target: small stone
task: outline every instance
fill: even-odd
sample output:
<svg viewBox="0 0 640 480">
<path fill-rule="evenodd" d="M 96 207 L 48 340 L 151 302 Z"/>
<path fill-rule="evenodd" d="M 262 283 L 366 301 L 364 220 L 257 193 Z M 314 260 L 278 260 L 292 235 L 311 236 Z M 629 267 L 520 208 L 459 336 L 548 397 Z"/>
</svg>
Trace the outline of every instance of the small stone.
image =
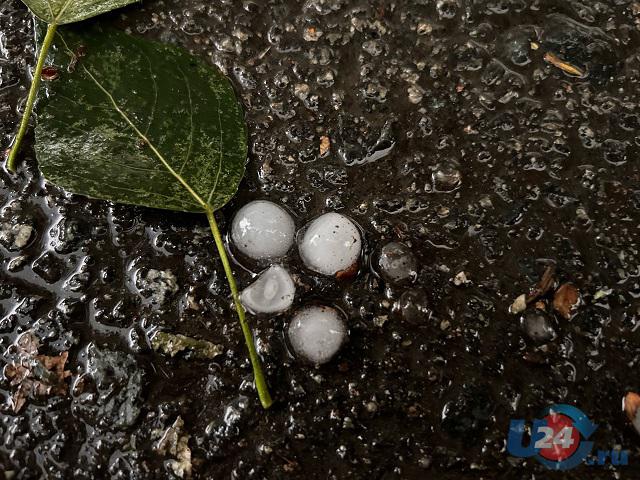
<svg viewBox="0 0 640 480">
<path fill-rule="evenodd" d="M 461 271 L 455 276 L 453 280 L 453 284 L 456 286 L 469 285 L 471 282 L 464 271 Z"/>
<path fill-rule="evenodd" d="M 172 357 L 183 351 L 189 351 L 195 358 L 202 359 L 211 359 L 222 354 L 224 350 L 222 346 L 214 344 L 208 341 L 196 339 L 179 334 L 174 334 L 159 331 L 154 334 L 151 339 L 151 344 L 154 350 Z"/>
<path fill-rule="evenodd" d="M 151 304 L 158 306 L 162 305 L 174 294 L 178 291 L 178 288 L 176 276 L 169 270 L 162 270 L 150 269 L 144 278 L 138 278 L 137 285 L 143 295 L 150 300 Z"/>
<path fill-rule="evenodd" d="M 439 169 L 432 174 L 432 178 L 434 189 L 437 192 L 448 193 L 457 190 L 460 186 L 462 182 L 462 177 L 461 173 L 458 169 L 445 167 Z"/>
<path fill-rule="evenodd" d="M 426 35 L 432 33 L 433 29 L 432 25 L 428 22 L 422 21 L 423 22 L 419 22 L 416 28 L 416 31 L 418 35 Z"/>
<path fill-rule="evenodd" d="M 382 315 L 374 317 L 373 322 L 376 327 L 381 328 L 388 320 L 388 315 Z"/>
<path fill-rule="evenodd" d="M 509 308 L 509 312 L 512 314 L 517 314 L 523 312 L 527 307 L 526 294 L 522 294 L 516 298 Z"/>
<path fill-rule="evenodd" d="M 318 41 L 319 38 L 323 35 L 323 31 L 318 29 L 315 27 L 309 27 L 305 28 L 303 33 L 303 37 L 305 41 L 314 42 Z"/>
<path fill-rule="evenodd" d="M 0 228 L 0 241 L 7 249 L 14 250 L 21 249 L 27 245 L 33 234 L 33 227 L 25 224 L 13 224 L 6 222 Z"/>
<path fill-rule="evenodd" d="M 424 89 L 418 85 L 414 84 L 409 86 L 407 90 L 409 102 L 413 104 L 419 104 L 423 99 Z"/>
<path fill-rule="evenodd" d="M 305 101 L 308 96 L 310 92 L 310 88 L 308 84 L 305 83 L 302 83 L 294 85 L 294 95 L 299 98 L 299 99 Z"/>
<path fill-rule="evenodd" d="M 540 310 L 532 310 L 525 313 L 521 319 L 521 324 L 526 334 L 534 341 L 540 343 L 545 343 L 551 341 L 556 337 L 556 333 L 552 325 L 552 321 L 548 314 Z"/>
<path fill-rule="evenodd" d="M 366 404 L 366 409 L 369 413 L 373 413 L 377 412 L 378 408 L 378 404 L 375 402 L 371 401 Z"/>
</svg>

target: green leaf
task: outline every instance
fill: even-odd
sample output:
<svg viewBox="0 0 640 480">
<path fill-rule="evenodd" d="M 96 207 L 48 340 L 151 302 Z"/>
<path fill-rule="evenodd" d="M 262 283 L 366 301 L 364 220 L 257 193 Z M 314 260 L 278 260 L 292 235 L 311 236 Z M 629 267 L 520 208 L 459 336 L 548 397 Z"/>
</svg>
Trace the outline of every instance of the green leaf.
<svg viewBox="0 0 640 480">
<path fill-rule="evenodd" d="M 54 62 L 60 73 L 59 78 L 48 84 L 48 98 L 43 100 L 36 129 L 36 155 L 45 179 L 72 192 L 95 198 L 165 209 L 193 212 L 200 212 L 221 207 L 234 195 L 242 178 L 247 154 L 247 136 L 243 113 L 229 81 L 214 67 L 178 48 L 130 36 L 121 32 L 93 28 L 85 32 L 59 31 L 55 41 Z"/>
<path fill-rule="evenodd" d="M 139 0 L 22 0 L 36 16 L 47 23 L 61 25 L 81 21 L 116 9 L 134 3 L 141 1 Z"/>
</svg>

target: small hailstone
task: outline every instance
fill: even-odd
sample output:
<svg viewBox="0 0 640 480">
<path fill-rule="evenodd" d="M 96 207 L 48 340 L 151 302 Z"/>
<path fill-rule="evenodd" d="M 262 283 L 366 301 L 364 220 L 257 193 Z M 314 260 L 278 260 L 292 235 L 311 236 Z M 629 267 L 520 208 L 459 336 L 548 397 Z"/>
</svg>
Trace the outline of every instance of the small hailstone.
<svg viewBox="0 0 640 480">
<path fill-rule="evenodd" d="M 361 239 L 359 230 L 351 220 L 339 213 L 328 213 L 319 217 L 310 223 L 305 232 L 299 245 L 300 256 L 307 267 L 317 272 L 327 275 L 334 275 L 339 272 L 348 270 L 356 264 L 361 252 Z"/>
<path fill-rule="evenodd" d="M 258 260 L 274 259 L 284 256 L 293 244 L 295 232 L 295 224 L 290 214 L 277 204 L 263 200 L 258 200 L 249 203 L 240 209 L 236 214 L 233 220 L 231 230 L 231 239 L 240 252 L 251 258 Z"/>
<path fill-rule="evenodd" d="M 291 345 L 296 354 L 316 364 L 320 364 L 328 362 L 340 348 L 347 336 L 347 330 L 339 312 L 334 308 L 323 306 L 311 306 L 298 311 L 290 322 L 288 329 L 288 338 Z"/>
<path fill-rule="evenodd" d="M 273 265 L 259 275 L 258 279 L 242 291 L 241 296 L 241 301 L 246 308 L 253 313 L 278 313 L 286 310 L 292 305 L 295 294 L 295 286 L 293 281 L 287 270 L 278 265 Z"/>
</svg>

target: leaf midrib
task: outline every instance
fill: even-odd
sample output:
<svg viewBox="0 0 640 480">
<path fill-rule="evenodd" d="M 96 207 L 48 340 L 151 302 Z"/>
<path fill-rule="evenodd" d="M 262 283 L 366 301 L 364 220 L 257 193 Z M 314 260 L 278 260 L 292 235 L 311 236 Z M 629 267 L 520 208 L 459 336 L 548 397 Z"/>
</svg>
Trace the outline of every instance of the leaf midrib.
<svg viewBox="0 0 640 480">
<path fill-rule="evenodd" d="M 50 12 L 51 16 L 51 21 L 50 23 L 54 25 L 58 25 L 61 18 L 64 13 L 68 7 L 74 0 L 68 0 L 65 2 L 57 13 L 54 13 L 50 0 L 45 0 Z"/>
</svg>

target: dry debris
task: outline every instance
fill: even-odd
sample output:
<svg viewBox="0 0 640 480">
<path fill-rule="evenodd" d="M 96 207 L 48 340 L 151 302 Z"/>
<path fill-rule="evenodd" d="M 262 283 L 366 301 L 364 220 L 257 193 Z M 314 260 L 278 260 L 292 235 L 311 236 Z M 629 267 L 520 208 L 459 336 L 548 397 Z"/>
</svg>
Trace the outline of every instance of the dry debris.
<svg viewBox="0 0 640 480">
<path fill-rule="evenodd" d="M 183 432 L 184 422 L 179 415 L 172 425 L 163 432 L 159 431 L 153 432 L 156 436 L 161 434 L 160 438 L 154 446 L 154 450 L 161 455 L 171 455 L 175 459 L 168 460 L 167 464 L 178 478 L 190 478 L 192 473 L 192 466 L 191 451 L 188 444 L 190 436 Z"/>
<path fill-rule="evenodd" d="M 561 59 L 555 54 L 551 52 L 547 52 L 544 56 L 544 60 L 562 70 L 570 75 L 580 77 L 584 77 L 585 71 L 580 68 Z"/>
<path fill-rule="evenodd" d="M 555 293 L 553 301 L 553 306 L 556 311 L 566 319 L 570 318 L 572 312 L 579 303 L 580 298 L 578 289 L 572 283 L 565 283 L 558 288 L 558 289 Z"/>
<path fill-rule="evenodd" d="M 528 294 L 520 294 L 514 301 L 509 308 L 510 313 L 517 314 L 526 310 L 529 306 L 533 304 L 537 310 L 547 311 L 547 304 L 551 302 L 543 298 L 553 287 L 556 281 L 555 274 L 555 265 L 549 265 L 546 269 L 540 281 L 532 288 Z M 554 310 L 565 319 L 570 319 L 574 311 L 581 304 L 580 294 L 578 289 L 572 282 L 565 282 L 554 291 L 552 304 Z"/>
<path fill-rule="evenodd" d="M 539 282 L 532 288 L 528 294 L 523 294 L 517 297 L 510 307 L 509 309 L 510 313 L 515 314 L 520 313 L 526 309 L 528 305 L 545 295 L 552 287 L 555 281 L 555 272 L 556 268 L 555 263 L 551 265 L 547 266 Z"/>
<path fill-rule="evenodd" d="M 634 392 L 628 392 L 624 398 L 623 397 L 622 406 L 624 411 L 638 433 L 640 433 L 640 417 L 639 413 L 640 405 L 640 395 Z"/>
<path fill-rule="evenodd" d="M 320 156 L 323 156 L 327 154 L 330 148 L 330 138 L 327 136 L 321 136 L 320 139 L 320 143 L 319 148 Z"/>
<path fill-rule="evenodd" d="M 154 350 L 172 357 L 181 352 L 188 351 L 196 358 L 201 359 L 211 359 L 223 353 L 224 349 L 221 345 L 214 344 L 208 341 L 196 339 L 179 334 L 174 334 L 159 331 L 155 333 L 151 339 L 151 343 Z"/>
<path fill-rule="evenodd" d="M 11 397 L 13 412 L 18 413 L 29 398 L 52 395 L 66 395 L 68 391 L 68 386 L 64 379 L 72 375 L 70 371 L 65 370 L 65 366 L 68 356 L 68 352 L 63 352 L 56 356 L 37 355 L 39 346 L 38 338 L 31 332 L 26 332 L 18 338 L 15 344 L 17 359 L 5 367 L 4 374 L 12 387 L 17 387 Z"/>
</svg>

